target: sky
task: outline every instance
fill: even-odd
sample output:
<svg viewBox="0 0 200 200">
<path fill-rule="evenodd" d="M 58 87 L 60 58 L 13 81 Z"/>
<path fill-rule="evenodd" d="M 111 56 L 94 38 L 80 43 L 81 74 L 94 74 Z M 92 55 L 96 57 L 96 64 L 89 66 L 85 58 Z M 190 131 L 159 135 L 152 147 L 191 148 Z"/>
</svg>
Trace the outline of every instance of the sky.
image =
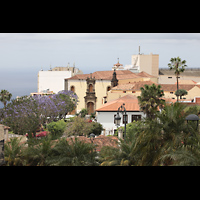
<svg viewBox="0 0 200 200">
<path fill-rule="evenodd" d="M 186 60 L 188 67 L 192 67 L 195 68 L 200 67 L 199 61 L 200 51 L 200 33 L 0 33 L 0 90 L 5 89 L 12 93 L 14 98 L 18 96 L 28 95 L 32 92 L 37 92 L 37 79 L 38 71 L 42 70 L 50 70 L 50 64 L 52 68 L 59 66 L 66 67 L 69 62 L 71 67 L 75 61 L 75 66 L 85 73 L 91 73 L 96 71 L 111 70 L 114 64 L 119 60 L 121 64 L 126 65 L 131 64 L 131 55 L 138 54 L 138 49 L 140 45 L 140 52 L 146 54 L 159 54 L 159 68 L 166 68 L 171 58 L 179 56 L 182 60 Z"/>
</svg>

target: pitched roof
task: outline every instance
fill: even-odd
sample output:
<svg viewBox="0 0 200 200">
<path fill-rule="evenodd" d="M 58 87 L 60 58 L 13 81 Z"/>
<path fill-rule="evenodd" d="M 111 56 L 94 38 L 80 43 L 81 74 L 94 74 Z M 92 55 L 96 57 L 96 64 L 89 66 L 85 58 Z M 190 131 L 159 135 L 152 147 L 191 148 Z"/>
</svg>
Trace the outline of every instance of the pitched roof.
<svg viewBox="0 0 200 200">
<path fill-rule="evenodd" d="M 161 89 L 165 91 L 172 91 L 170 92 L 175 91 L 177 90 L 177 85 L 175 84 L 159 84 L 161 85 Z M 189 84 L 191 85 L 184 84 L 180 84 L 179 87 L 179 89 L 185 89 L 187 91 L 191 90 L 192 88 L 196 86 L 199 87 L 198 85 L 193 85 Z"/>
<path fill-rule="evenodd" d="M 85 80 L 89 77 L 95 77 L 96 80 L 111 80 L 113 76 L 113 72 L 112 70 L 110 71 L 97 71 L 93 73 L 89 74 L 78 74 L 72 77 L 67 79 L 68 80 Z M 150 77 L 155 77 L 143 72 L 136 74 L 128 70 L 116 70 L 117 78 L 119 80 L 129 79 L 133 78 Z"/>
<path fill-rule="evenodd" d="M 196 85 L 198 83 L 192 80 L 180 80 L 178 81 L 179 85 L 181 84 L 185 84 Z M 174 83 L 177 84 L 177 82 Z"/>
<path fill-rule="evenodd" d="M 124 102 L 125 104 L 126 111 L 140 111 L 140 107 L 139 106 L 137 97 L 129 94 L 125 96 L 115 100 L 113 100 L 105 104 L 101 107 L 95 110 L 99 112 L 100 111 L 118 111 L 118 109 Z"/>
<path fill-rule="evenodd" d="M 141 87 L 144 87 L 144 85 L 151 85 L 153 84 L 158 85 L 152 81 L 140 81 L 138 82 L 132 82 L 124 84 L 120 84 L 117 86 L 112 88 L 112 90 L 124 90 L 122 91 L 127 90 L 125 91 L 129 90 L 133 91 L 138 90 L 140 90 Z"/>
<path fill-rule="evenodd" d="M 138 72 L 137 76 L 144 77 L 155 78 L 155 76 L 153 76 L 143 71 L 139 73 Z"/>
</svg>

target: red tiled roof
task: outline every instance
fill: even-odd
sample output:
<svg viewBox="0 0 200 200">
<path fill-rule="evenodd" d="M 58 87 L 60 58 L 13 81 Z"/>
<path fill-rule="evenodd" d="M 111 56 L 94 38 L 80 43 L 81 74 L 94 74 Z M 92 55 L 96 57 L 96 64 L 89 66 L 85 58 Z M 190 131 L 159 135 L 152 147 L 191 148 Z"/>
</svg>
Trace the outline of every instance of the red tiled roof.
<svg viewBox="0 0 200 200">
<path fill-rule="evenodd" d="M 165 91 L 176 91 L 177 89 L 177 85 L 175 84 L 159 84 L 161 85 L 161 89 Z M 194 86 L 200 87 L 200 86 L 196 85 L 181 84 L 179 85 L 179 89 L 185 89 L 186 91 L 190 90 L 194 87 L 196 87 Z"/>
<path fill-rule="evenodd" d="M 72 77 L 67 79 L 68 80 L 77 80 L 81 79 L 86 80 L 87 78 L 92 76 L 94 79 L 94 76 L 96 80 L 111 80 L 113 76 L 113 71 L 97 71 L 91 74 L 78 74 Z M 144 72 L 142 72 L 138 74 L 136 74 L 128 70 L 116 70 L 117 78 L 119 80 L 135 78 L 148 77 L 154 77 Z"/>
<path fill-rule="evenodd" d="M 161 85 L 161 89 L 165 91 L 174 92 L 177 90 L 177 85 L 175 84 L 159 84 L 155 83 L 152 81 L 140 81 L 138 82 L 132 82 L 124 84 L 120 84 L 117 86 L 112 88 L 112 90 L 121 90 L 126 91 L 130 90 L 131 91 L 135 91 L 140 90 L 141 87 L 144 87 L 144 85 L 150 85 L 154 84 L 157 85 Z M 200 85 L 186 84 L 180 84 L 179 87 L 179 89 L 185 89 L 187 91 L 191 90 L 195 86 L 200 88 Z"/>
<path fill-rule="evenodd" d="M 98 135 L 100 136 L 95 137 L 93 141 L 93 144 L 97 145 L 96 147 L 96 151 L 100 151 L 103 146 L 112 146 L 117 148 L 118 146 L 117 144 L 118 138 L 114 136 L 109 136 L 109 137 L 102 135 Z M 88 138 L 84 136 L 81 136 L 77 137 L 78 140 L 83 141 L 87 143 L 91 143 L 91 142 L 90 138 Z M 71 138 L 67 138 L 67 139 L 70 143 Z M 75 138 L 72 138 L 72 140 L 75 140 Z"/>
<path fill-rule="evenodd" d="M 140 90 L 141 87 L 144 87 L 144 85 L 153 85 L 151 84 L 159 85 L 157 84 L 152 81 L 138 81 L 140 82 L 135 82 L 123 84 L 119 84 L 118 86 L 112 88 L 112 90 L 126 90 L 124 91 L 128 90 L 132 90 L 134 91 L 136 90 Z"/>
<path fill-rule="evenodd" d="M 126 111 L 140 111 L 140 106 L 139 106 L 137 97 L 129 94 L 125 96 L 115 100 L 113 100 L 105 104 L 101 107 L 95 110 L 99 112 L 100 111 L 118 111 L 118 109 L 124 102 L 125 104 Z"/>
<path fill-rule="evenodd" d="M 5 125 L 1 124 L 0 125 L 3 125 L 4 127 L 4 129 L 9 129 L 11 128 Z"/>
<path fill-rule="evenodd" d="M 138 72 L 137 76 L 144 77 L 155 78 L 155 76 L 153 76 L 143 71 L 139 73 Z"/>
</svg>

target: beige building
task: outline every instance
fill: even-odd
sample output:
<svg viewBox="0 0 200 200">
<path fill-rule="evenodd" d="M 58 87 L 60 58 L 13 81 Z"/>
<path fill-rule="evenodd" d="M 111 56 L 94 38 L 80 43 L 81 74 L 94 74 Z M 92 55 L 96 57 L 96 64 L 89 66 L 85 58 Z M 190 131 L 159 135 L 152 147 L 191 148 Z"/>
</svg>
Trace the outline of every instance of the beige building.
<svg viewBox="0 0 200 200">
<path fill-rule="evenodd" d="M 180 74 L 179 79 L 179 81 L 184 81 L 186 82 L 185 83 L 189 83 L 188 81 L 190 80 L 190 82 L 193 81 L 197 83 L 200 82 L 200 69 L 198 68 L 186 68 L 184 72 Z M 169 70 L 168 68 L 164 68 L 159 70 L 158 83 L 161 84 L 173 84 L 177 82 L 176 77 L 175 73 L 174 75 L 174 70 Z M 187 80 L 188 80 L 187 82 L 185 81 Z"/>
<path fill-rule="evenodd" d="M 118 85 L 125 84 L 131 82 L 135 82 L 147 80 L 152 80 L 157 83 L 157 78 L 148 74 L 144 72 L 142 72 L 138 74 L 136 74 L 128 70 L 117 70 L 115 71 L 99 71 L 89 74 L 79 74 L 67 79 L 65 79 L 65 90 L 70 90 L 75 92 L 79 98 L 79 102 L 76 111 L 77 112 L 82 111 L 80 110 L 84 108 L 88 109 L 90 114 L 103 105 L 104 103 L 108 101 L 107 98 L 108 93 L 111 89 L 112 88 Z"/>
<path fill-rule="evenodd" d="M 158 85 L 158 84 L 153 82 L 154 81 L 148 80 L 150 81 L 142 81 L 124 84 L 121 84 L 117 86 L 112 88 L 108 93 L 107 100 L 109 102 L 115 99 L 121 98 L 122 97 L 128 94 L 130 94 L 137 97 L 141 95 L 141 91 L 140 89 L 142 86 L 143 88 L 145 84 L 150 85 L 154 84 Z M 188 93 L 187 95 L 182 97 L 183 100 L 186 100 L 191 102 L 194 98 L 200 96 L 200 85 L 196 84 L 180 84 L 179 87 L 179 89 L 183 89 L 187 91 Z M 161 89 L 164 90 L 164 94 L 166 95 L 163 97 L 169 100 L 172 99 L 176 100 L 177 97 L 176 97 L 175 93 L 177 89 L 177 85 L 175 84 L 160 84 L 161 85 Z"/>
<path fill-rule="evenodd" d="M 137 55 L 132 55 L 131 59 L 132 67 L 133 70 L 138 70 L 136 71 L 141 72 L 143 71 L 151 75 L 158 77 L 159 67 L 159 56 L 158 54 L 154 54 L 150 53 L 150 55 L 139 54 Z"/>
</svg>

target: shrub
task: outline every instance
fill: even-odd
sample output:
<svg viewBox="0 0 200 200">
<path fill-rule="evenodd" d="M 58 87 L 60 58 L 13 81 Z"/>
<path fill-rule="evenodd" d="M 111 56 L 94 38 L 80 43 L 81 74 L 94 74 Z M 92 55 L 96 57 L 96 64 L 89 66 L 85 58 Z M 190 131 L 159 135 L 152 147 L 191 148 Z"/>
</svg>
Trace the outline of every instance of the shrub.
<svg viewBox="0 0 200 200">
<path fill-rule="evenodd" d="M 47 125 L 47 128 L 51 134 L 53 138 L 56 138 L 62 136 L 62 135 L 64 132 L 66 128 L 66 122 L 65 124 L 64 120 L 60 120 L 56 122 L 52 122 Z"/>
<path fill-rule="evenodd" d="M 101 124 L 97 122 L 91 122 L 91 126 L 92 124 L 91 129 L 91 130 L 89 134 L 93 133 L 97 136 L 100 135 L 103 129 L 103 128 Z"/>
<path fill-rule="evenodd" d="M 87 123 L 89 122 L 83 118 L 79 117 L 75 117 L 73 121 L 74 122 L 70 122 L 67 124 L 67 128 L 65 134 L 68 136 L 86 136 L 90 134 L 91 132 L 91 127 L 92 127 L 91 123 Z"/>
</svg>

